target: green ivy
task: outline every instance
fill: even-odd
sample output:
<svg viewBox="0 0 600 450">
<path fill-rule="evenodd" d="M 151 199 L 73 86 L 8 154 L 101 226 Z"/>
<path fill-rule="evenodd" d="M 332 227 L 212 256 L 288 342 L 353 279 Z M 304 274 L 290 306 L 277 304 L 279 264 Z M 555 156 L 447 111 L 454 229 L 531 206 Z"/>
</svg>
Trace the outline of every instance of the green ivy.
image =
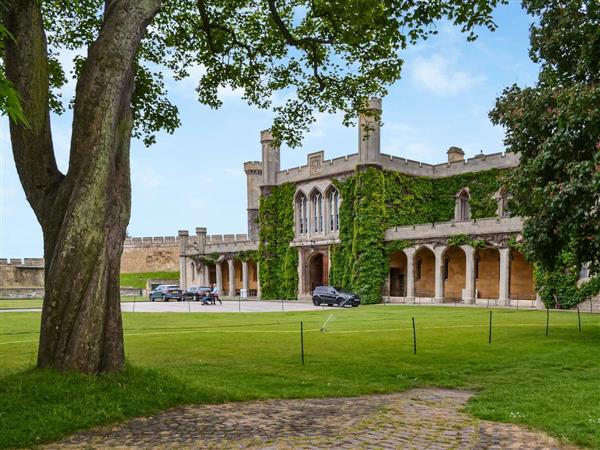
<svg viewBox="0 0 600 450">
<path fill-rule="evenodd" d="M 438 179 L 411 176 L 395 172 L 389 172 L 371 167 L 363 170 L 358 169 L 353 176 L 344 181 L 334 180 L 342 199 L 340 207 L 340 243 L 331 247 L 331 259 L 330 280 L 331 284 L 356 291 L 366 304 L 380 302 L 382 288 L 387 275 L 389 254 L 411 245 L 405 241 L 384 245 L 385 230 L 392 227 L 453 220 L 454 215 L 455 195 L 462 187 L 468 187 L 471 195 L 471 215 L 473 219 L 495 216 L 497 205 L 493 195 L 501 188 L 504 170 L 496 169 Z M 481 247 L 486 243 L 466 236 L 457 236 L 455 245 L 470 245 Z"/>
<path fill-rule="evenodd" d="M 404 240 L 396 240 L 398 241 L 393 241 L 386 243 L 385 248 L 386 253 L 388 256 L 391 255 L 396 252 L 401 251 L 405 249 L 415 245 L 416 244 L 412 241 Z"/>
<path fill-rule="evenodd" d="M 218 252 L 214 252 L 209 254 L 203 255 L 194 255 L 191 257 L 196 263 L 200 262 L 204 264 L 205 265 L 215 265 L 217 262 L 219 258 L 219 254 Z"/>
<path fill-rule="evenodd" d="M 298 262 L 298 252 L 296 248 L 289 246 L 294 237 L 294 213 L 293 206 L 295 187 L 294 183 L 286 183 L 280 186 L 273 187 L 270 194 L 261 196 L 259 208 L 260 238 L 258 253 L 258 260 L 260 264 L 259 273 L 262 297 L 268 299 L 296 299 L 298 282 L 297 268 Z"/>
<path fill-rule="evenodd" d="M 563 252 L 560 257 L 556 268 L 552 269 L 546 269 L 538 264 L 535 265 L 534 274 L 535 284 L 544 305 L 549 308 L 569 309 L 575 306 L 600 292 L 600 276 L 595 276 L 588 281 L 580 285 L 578 284 L 579 274 L 579 269 L 578 265 L 574 263 L 573 255 L 567 252 Z"/>
<path fill-rule="evenodd" d="M 235 259 L 242 262 L 253 261 L 257 261 L 258 259 L 259 252 L 255 250 L 249 250 L 245 251 L 241 251 L 237 253 L 236 252 Z"/>
<path fill-rule="evenodd" d="M 464 234 L 459 234 L 448 238 L 447 243 L 448 246 L 456 246 L 469 245 L 475 248 L 481 248 L 485 246 L 486 240 L 478 240 Z"/>
</svg>

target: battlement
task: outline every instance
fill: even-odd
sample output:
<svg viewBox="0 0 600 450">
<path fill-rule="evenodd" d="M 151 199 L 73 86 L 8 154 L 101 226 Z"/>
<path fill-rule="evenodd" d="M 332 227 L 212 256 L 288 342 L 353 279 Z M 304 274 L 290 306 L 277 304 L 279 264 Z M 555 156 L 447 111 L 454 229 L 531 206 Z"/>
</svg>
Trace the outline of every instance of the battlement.
<svg viewBox="0 0 600 450">
<path fill-rule="evenodd" d="M 282 184 L 288 182 L 296 182 L 305 180 L 310 178 L 331 177 L 343 173 L 352 172 L 359 163 L 359 157 L 358 153 L 348 155 L 327 160 L 324 159 L 324 151 L 307 154 L 307 164 L 287 169 L 277 172 L 276 177 L 277 184 Z"/>
<path fill-rule="evenodd" d="M 42 268 L 44 267 L 44 258 L 23 258 L 25 259 L 17 258 L 0 258 L 0 265 L 13 266 L 31 267 Z"/>
<path fill-rule="evenodd" d="M 124 244 L 126 246 L 153 245 L 176 245 L 179 241 L 179 236 L 158 236 L 156 237 L 130 237 L 125 239 Z"/>
<path fill-rule="evenodd" d="M 261 161 L 248 161 L 244 163 L 244 170 L 247 175 L 262 175 L 263 166 Z"/>
<path fill-rule="evenodd" d="M 205 254 L 208 254 L 216 252 L 219 253 L 228 253 L 244 251 L 257 250 L 258 248 L 258 241 L 243 240 L 245 241 L 223 241 L 221 242 L 217 241 L 207 242 L 205 249 Z"/>
<path fill-rule="evenodd" d="M 208 245 L 218 243 L 241 242 L 249 241 L 247 234 L 218 234 L 216 235 L 208 235 L 206 243 Z"/>
</svg>

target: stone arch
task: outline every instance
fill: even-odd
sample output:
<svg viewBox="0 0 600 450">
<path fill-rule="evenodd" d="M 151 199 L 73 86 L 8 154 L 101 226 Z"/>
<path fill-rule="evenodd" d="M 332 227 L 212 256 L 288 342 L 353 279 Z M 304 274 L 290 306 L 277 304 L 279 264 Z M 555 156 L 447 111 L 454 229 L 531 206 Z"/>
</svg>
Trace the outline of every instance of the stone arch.
<svg viewBox="0 0 600 450">
<path fill-rule="evenodd" d="M 532 300 L 536 298 L 535 286 L 533 276 L 533 266 L 525 260 L 524 256 L 516 249 L 511 249 L 510 256 L 510 272 L 509 295 L 511 299 Z"/>
<path fill-rule="evenodd" d="M 389 296 L 394 297 L 406 297 L 406 285 L 407 263 L 408 263 L 406 254 L 401 250 L 392 253 L 389 257 L 389 284 L 388 288 Z"/>
<path fill-rule="evenodd" d="M 466 255 L 463 249 L 457 246 L 451 246 L 443 250 L 442 258 L 443 298 L 447 300 L 456 301 L 462 300 L 462 292 L 466 285 Z"/>
<path fill-rule="evenodd" d="M 470 192 L 468 187 L 462 187 L 455 195 L 455 221 L 466 221 L 470 220 L 471 216 L 471 208 L 470 204 L 471 198 Z"/>
<path fill-rule="evenodd" d="M 500 251 L 496 248 L 482 248 L 476 250 L 475 257 L 475 265 L 474 269 L 475 275 L 475 287 L 477 294 L 477 298 L 486 299 L 499 299 L 500 269 Z"/>
<path fill-rule="evenodd" d="M 503 218 L 506 217 L 510 217 L 510 211 L 508 207 L 508 203 L 511 197 L 506 187 L 503 186 L 495 193 L 494 198 L 497 204 L 497 208 L 496 213 L 497 217 Z"/>
<path fill-rule="evenodd" d="M 338 189 L 331 183 L 324 191 L 326 217 L 326 232 L 335 232 L 339 231 L 339 210 L 341 197 Z"/>
<path fill-rule="evenodd" d="M 417 248 L 414 254 L 414 275 L 415 297 L 435 298 L 435 254 L 432 248 L 427 245 L 422 245 Z"/>
<path fill-rule="evenodd" d="M 319 188 L 315 186 L 310 192 L 309 197 L 310 208 L 310 213 L 309 228 L 311 233 L 322 233 L 325 228 L 325 224 L 324 199 L 323 192 Z"/>
<path fill-rule="evenodd" d="M 307 266 L 308 270 L 307 278 L 308 286 L 307 291 L 311 293 L 317 286 L 327 285 L 328 281 L 328 274 L 327 265 L 328 267 L 327 256 L 322 252 L 316 251 L 309 257 Z"/>
</svg>

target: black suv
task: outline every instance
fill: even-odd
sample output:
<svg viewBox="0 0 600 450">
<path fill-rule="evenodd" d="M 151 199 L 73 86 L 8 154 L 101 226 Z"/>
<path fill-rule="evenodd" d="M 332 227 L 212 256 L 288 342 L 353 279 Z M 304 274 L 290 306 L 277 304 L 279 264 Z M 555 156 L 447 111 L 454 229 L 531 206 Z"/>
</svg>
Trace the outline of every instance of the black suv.
<svg viewBox="0 0 600 450">
<path fill-rule="evenodd" d="M 312 298 L 314 306 L 318 306 L 324 303 L 328 304 L 330 306 L 336 305 L 343 306 L 351 305 L 353 307 L 358 307 L 360 304 L 360 297 L 357 295 L 348 291 L 330 286 L 319 286 L 314 289 Z"/>
</svg>

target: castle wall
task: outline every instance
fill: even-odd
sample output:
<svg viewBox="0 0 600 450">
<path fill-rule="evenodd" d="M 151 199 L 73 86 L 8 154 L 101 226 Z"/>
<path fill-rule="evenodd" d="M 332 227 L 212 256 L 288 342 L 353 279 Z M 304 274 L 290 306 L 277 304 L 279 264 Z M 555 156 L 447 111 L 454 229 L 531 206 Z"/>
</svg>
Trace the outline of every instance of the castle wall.
<svg viewBox="0 0 600 450">
<path fill-rule="evenodd" d="M 155 237 L 127 238 L 125 242 L 121 262 L 121 273 L 155 272 L 162 271 L 179 271 L 179 247 L 178 238 L 174 236 L 167 237 Z"/>
<path fill-rule="evenodd" d="M 44 261 L 40 258 L 27 258 L 23 260 L 19 259 L 12 259 L 8 260 L 4 259 L 0 261 L 0 287 L 5 288 L 39 288 L 44 286 Z"/>
</svg>

